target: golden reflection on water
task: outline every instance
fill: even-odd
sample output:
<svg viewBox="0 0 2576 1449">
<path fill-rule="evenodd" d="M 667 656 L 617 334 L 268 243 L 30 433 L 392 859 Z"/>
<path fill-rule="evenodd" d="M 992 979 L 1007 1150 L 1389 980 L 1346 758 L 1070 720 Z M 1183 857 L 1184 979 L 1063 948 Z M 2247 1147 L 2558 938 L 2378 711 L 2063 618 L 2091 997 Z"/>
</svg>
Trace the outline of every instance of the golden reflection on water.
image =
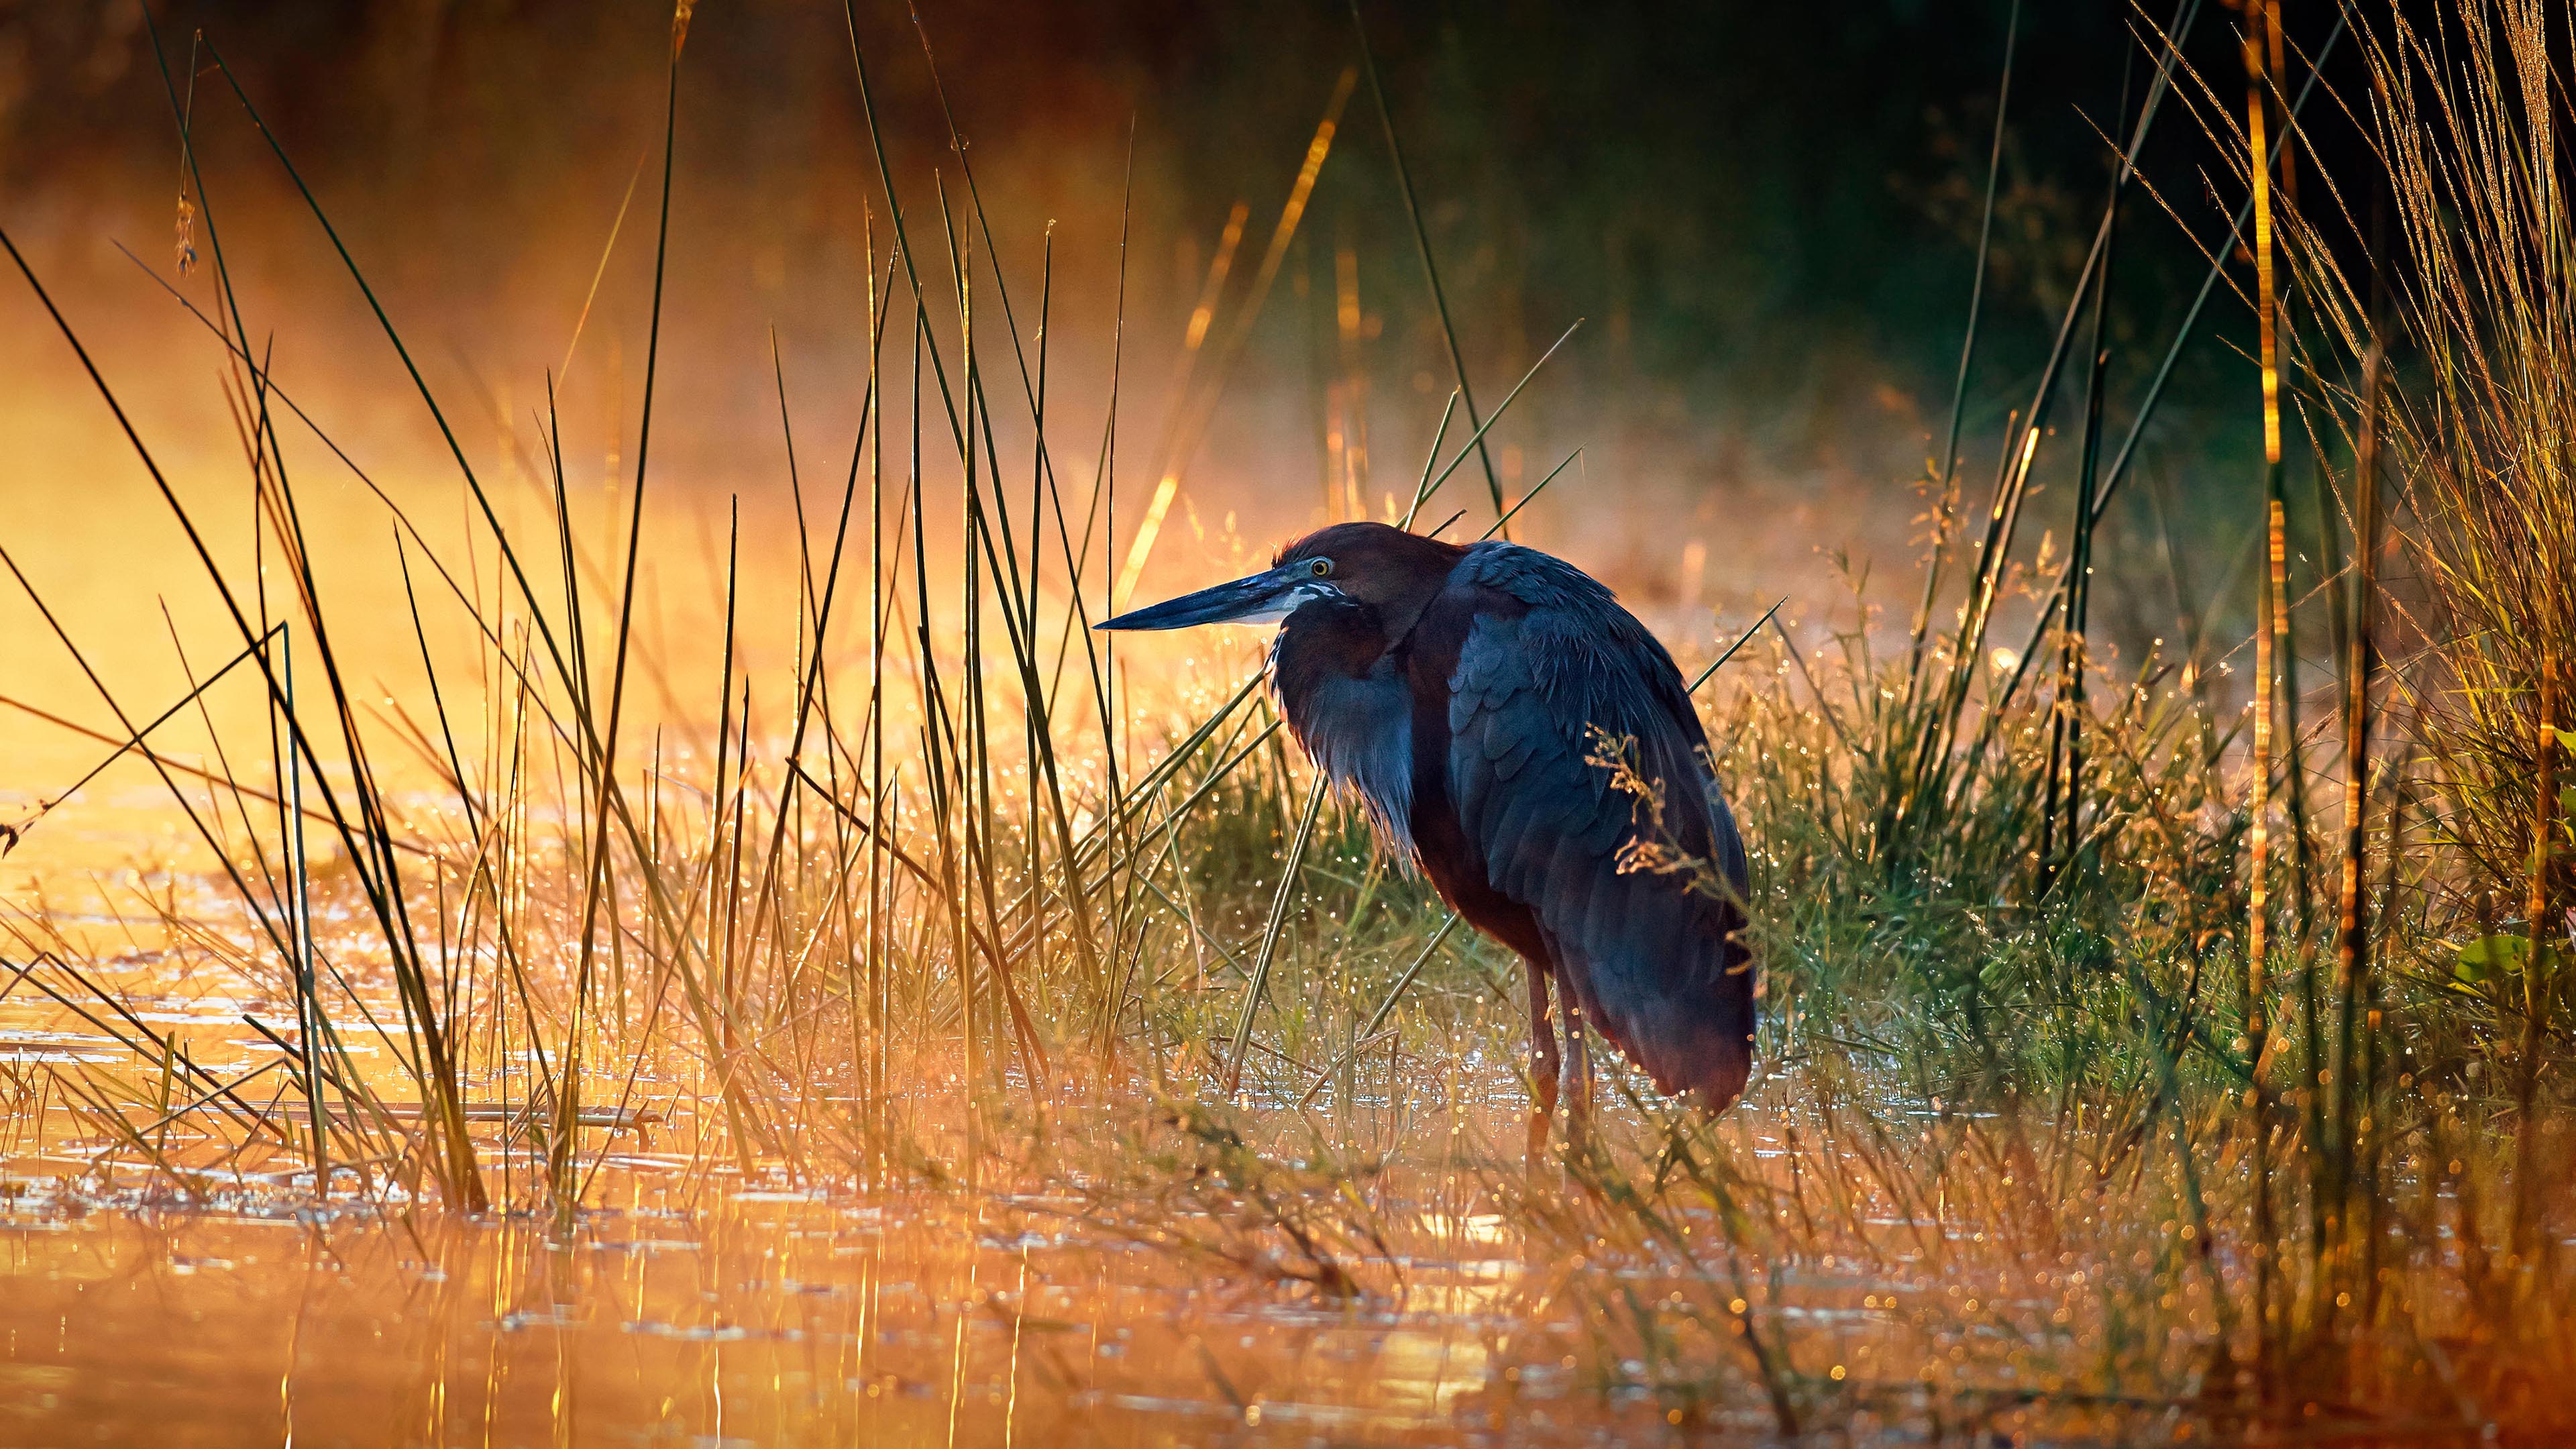
<svg viewBox="0 0 2576 1449">
<path fill-rule="evenodd" d="M 589 1212 L 565 1243 L 531 1219 L 121 1210 L 69 1213 L 24 1201 L 0 1226 L 0 1443 L 604 1443 L 1196 1443 L 1216 1433 L 1284 1442 L 1408 1439 L 1447 1429 L 1460 1396 L 1486 1388 L 1486 1324 L 1502 1276 L 1496 1265 L 1411 1263 L 1403 1302 L 1315 1303 L 1089 1238 L 1046 1213 L 925 1196 L 858 1201 L 775 1186 L 725 1189 L 695 1214 L 653 1206 L 665 1192 L 635 1175 L 601 1193 L 635 1205 Z"/>
</svg>

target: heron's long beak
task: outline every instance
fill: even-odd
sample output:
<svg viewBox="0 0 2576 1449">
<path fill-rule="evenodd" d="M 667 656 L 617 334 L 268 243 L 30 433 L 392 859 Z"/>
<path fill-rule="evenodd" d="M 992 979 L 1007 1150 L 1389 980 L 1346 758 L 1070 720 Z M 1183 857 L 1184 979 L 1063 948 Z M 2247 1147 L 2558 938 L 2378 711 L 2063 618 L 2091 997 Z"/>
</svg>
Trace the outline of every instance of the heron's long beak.
<svg viewBox="0 0 2576 1449">
<path fill-rule="evenodd" d="M 1313 576 L 1302 562 L 1283 566 L 1129 612 L 1094 625 L 1097 630 L 1167 630 L 1214 623 L 1261 623 L 1282 620 L 1307 600 L 1334 591 L 1332 585 Z"/>
</svg>

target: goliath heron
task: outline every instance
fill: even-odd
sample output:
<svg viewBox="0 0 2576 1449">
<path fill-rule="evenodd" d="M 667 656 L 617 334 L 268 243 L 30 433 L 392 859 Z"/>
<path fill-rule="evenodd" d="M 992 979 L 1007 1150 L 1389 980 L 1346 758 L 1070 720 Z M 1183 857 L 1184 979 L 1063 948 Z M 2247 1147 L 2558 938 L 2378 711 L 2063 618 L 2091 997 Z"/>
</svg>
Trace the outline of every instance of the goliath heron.
<svg viewBox="0 0 2576 1449">
<path fill-rule="evenodd" d="M 1331 525 L 1282 547 L 1271 569 L 1101 622 L 1101 630 L 1159 630 L 1222 622 L 1282 622 L 1269 654 L 1268 680 L 1291 732 L 1330 781 L 1357 794 L 1385 844 L 1417 864 L 1441 896 L 1470 923 L 1521 955 L 1528 970 L 1534 1108 L 1529 1128 L 1532 1156 L 1543 1152 L 1561 1089 L 1571 1138 L 1584 1130 L 1590 1077 L 1581 1023 L 1588 1020 L 1669 1094 L 1695 1093 L 1711 1111 L 1732 1103 L 1748 1079 L 1756 1001 L 1749 952 L 1737 941 L 1747 864 L 1733 818 L 1713 779 L 1704 731 L 1671 656 L 1604 586 L 1564 561 L 1507 541 L 1455 546 L 1381 523 Z M 1596 757 L 1620 740 L 1644 790 L 1618 788 Z M 1630 846 L 1646 842 L 1714 869 L 1656 869 Z M 1560 1058 L 1550 1019 L 1550 982 L 1565 1012 L 1568 1051 Z"/>
</svg>

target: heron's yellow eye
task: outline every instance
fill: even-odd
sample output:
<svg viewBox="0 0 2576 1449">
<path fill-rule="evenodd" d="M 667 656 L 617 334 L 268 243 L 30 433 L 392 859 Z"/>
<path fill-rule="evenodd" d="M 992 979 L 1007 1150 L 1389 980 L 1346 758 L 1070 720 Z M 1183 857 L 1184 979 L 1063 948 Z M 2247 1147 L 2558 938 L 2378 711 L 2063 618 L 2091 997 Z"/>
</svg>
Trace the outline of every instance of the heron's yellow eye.
<svg viewBox="0 0 2576 1449">
<path fill-rule="evenodd" d="M 1313 577 L 1322 578 L 1330 575 L 1333 567 L 1331 560 L 1324 558 L 1317 558 L 1310 561 L 1308 570 Z"/>
</svg>

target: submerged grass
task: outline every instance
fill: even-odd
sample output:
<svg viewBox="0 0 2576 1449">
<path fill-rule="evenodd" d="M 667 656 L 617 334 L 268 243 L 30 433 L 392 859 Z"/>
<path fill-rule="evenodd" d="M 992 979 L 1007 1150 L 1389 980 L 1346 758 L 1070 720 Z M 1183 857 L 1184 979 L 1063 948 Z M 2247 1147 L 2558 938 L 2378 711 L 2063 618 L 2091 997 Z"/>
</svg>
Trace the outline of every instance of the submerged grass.
<svg viewBox="0 0 2576 1449">
<path fill-rule="evenodd" d="M 514 528 L 448 436 L 482 530 L 473 558 L 443 556 L 391 501 L 430 698 L 426 718 L 361 710 L 306 543 L 264 361 L 231 293 L 213 206 L 188 152 L 264 556 L 292 588 L 197 549 L 241 639 L 200 691 L 257 666 L 267 739 L 222 740 L 210 792 L 182 785 L 134 703 L 99 694 L 220 869 L 141 885 L 115 909 L 156 935 L 156 973 L 138 978 L 75 912 L 13 902 L 5 994 L 36 992 L 108 1052 L 0 1066 L 11 1169 L 87 1182 L 50 1203 L 289 1199 L 410 1225 L 496 1209 L 573 1242 L 648 1158 L 686 1205 L 717 1180 L 853 1193 L 906 1212 L 1147 1247 L 1174 1275 L 1335 1316 L 1434 1312 L 1477 1345 L 1472 1375 L 1402 1433 L 1581 1425 L 1781 1434 L 2130 1438 L 2254 1434 L 2545 1442 L 2576 1427 L 2551 1375 L 2576 1360 L 2563 932 L 2573 812 L 2557 796 L 2569 715 L 2567 377 L 2555 88 L 2525 5 L 2472 6 L 2474 68 L 2447 80 L 2400 18 L 2363 31 L 2388 170 L 2409 268 L 2394 322 L 2377 323 L 2312 224 L 2253 185 L 2256 246 L 2283 249 L 2304 317 L 2264 381 L 2311 417 L 2348 574 L 2328 578 L 2340 758 L 2272 725 L 2284 687 L 2259 663 L 2242 723 L 2201 656 L 2118 661 L 2086 637 L 2091 539 L 2172 363 L 2168 353 L 2122 449 L 2102 459 L 2107 357 L 2092 327 L 2071 562 L 2016 564 L 2014 541 L 2088 294 L 2097 318 L 2130 171 L 2122 164 L 2043 385 L 2006 431 L 1981 529 L 1960 528 L 1945 455 L 1925 600 L 1903 649 L 1883 655 L 1867 599 L 1805 652 L 1767 615 L 1702 680 L 1711 741 L 1754 858 L 1750 928 L 1766 978 L 1760 1078 L 1718 1121 L 1656 1101 L 1614 1064 L 1599 1133 L 1560 1167 L 1522 1167 L 1519 964 L 1456 922 L 1296 757 L 1256 682 L 1214 674 L 1141 691 L 1086 629 L 1117 587 L 1114 401 L 1087 483 L 1045 447 L 1049 256 L 1029 359 L 975 184 L 909 210 L 879 147 L 887 255 L 869 235 L 871 371 L 828 534 L 811 529 L 800 475 L 786 691 L 740 662 L 740 532 L 726 554 L 719 677 L 649 744 L 636 723 L 646 439 L 621 519 L 580 519 L 551 416 L 538 527 Z M 2283 583 L 2279 452 L 2247 468 L 2276 560 L 2254 617 L 2264 661 L 2315 629 Z M 2276 164 L 2303 105 L 2255 8 L 2249 182 Z M 236 1000 L 275 1060 L 247 1060 L 136 1002 L 158 984 Z M 1161 1372 L 1258 1427 L 1262 1401 L 1195 1336 Z M 2380 592 L 2382 496 L 2433 605 L 2402 616 Z M 2339 841 L 2275 800 L 2311 766 L 2344 784 Z M 2125 128 L 2133 156 L 2178 78 L 2184 4 Z M 1508 414 L 1518 387 L 1445 458 L 1436 442 L 1408 518 Z M 661 211 L 666 242 L 685 30 L 675 23 Z M 431 619 L 478 641 L 470 669 L 432 657 Z M 1991 651 L 1990 629 L 2027 603 L 2033 647 Z M 604 522 L 624 525 L 609 569 L 577 557 Z M 956 553 L 934 556 L 931 510 L 953 517 Z"/>
</svg>

